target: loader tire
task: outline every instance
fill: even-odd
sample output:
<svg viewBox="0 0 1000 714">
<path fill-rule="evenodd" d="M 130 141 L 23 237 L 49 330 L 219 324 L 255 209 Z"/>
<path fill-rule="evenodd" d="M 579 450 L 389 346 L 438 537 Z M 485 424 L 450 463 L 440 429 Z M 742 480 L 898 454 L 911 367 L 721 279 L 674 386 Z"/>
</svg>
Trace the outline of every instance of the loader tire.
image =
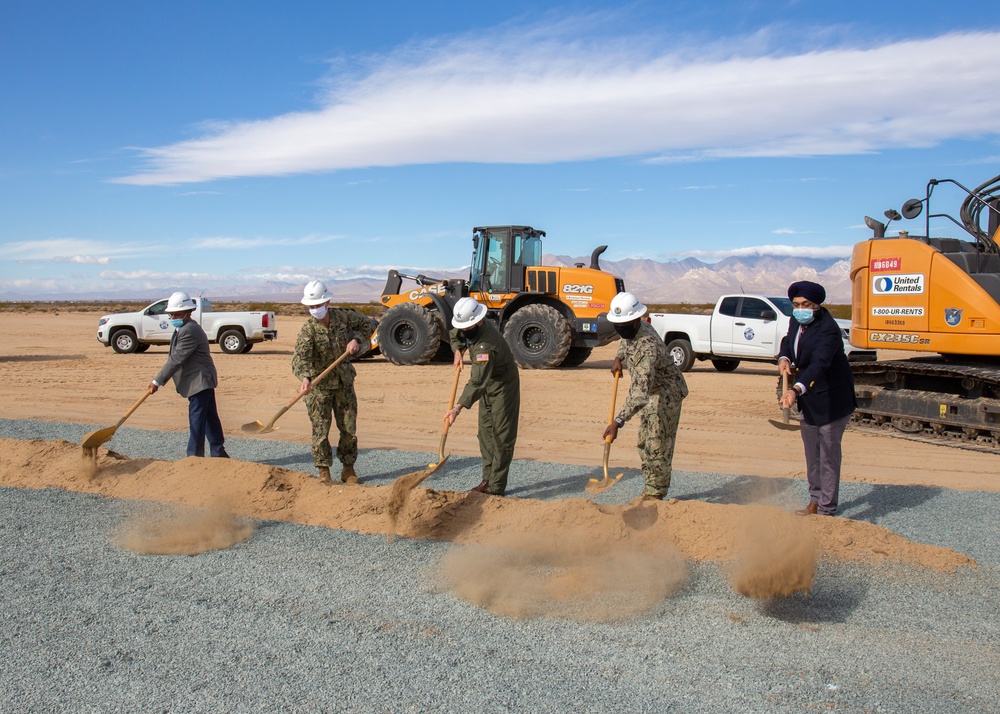
<svg viewBox="0 0 1000 714">
<path fill-rule="evenodd" d="M 424 306 L 414 303 L 406 303 L 392 307 L 380 322 L 377 329 L 380 350 L 385 359 L 393 364 L 406 366 L 427 364 L 435 355 L 441 343 L 440 322 L 435 314 Z"/>
<path fill-rule="evenodd" d="M 741 360 L 733 359 L 712 359 L 711 361 L 716 370 L 722 372 L 733 372 L 739 365 Z"/>
<path fill-rule="evenodd" d="M 667 349 L 676 366 L 683 372 L 689 371 L 693 365 L 695 360 L 695 356 L 689 340 L 681 338 L 673 340 L 667 344 Z"/>
<path fill-rule="evenodd" d="M 587 360 L 593 351 L 593 348 L 587 347 L 573 346 L 560 366 L 562 368 L 571 368 L 579 366 Z"/>
<path fill-rule="evenodd" d="M 572 339 L 572 332 L 568 320 L 556 309 L 548 305 L 534 304 L 517 310 L 504 326 L 503 335 L 510 348 L 517 363 L 522 369 L 548 369 L 560 366 L 569 355 Z"/>
</svg>

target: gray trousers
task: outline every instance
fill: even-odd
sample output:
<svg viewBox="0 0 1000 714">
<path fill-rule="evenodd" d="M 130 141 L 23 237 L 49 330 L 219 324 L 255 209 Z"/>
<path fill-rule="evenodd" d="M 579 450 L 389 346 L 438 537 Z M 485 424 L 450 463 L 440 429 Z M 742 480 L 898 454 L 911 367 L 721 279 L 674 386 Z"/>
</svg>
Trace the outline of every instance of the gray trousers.
<svg viewBox="0 0 1000 714">
<path fill-rule="evenodd" d="M 834 515 L 837 511 L 842 457 L 842 436 L 851 417 L 849 415 L 822 426 L 811 426 L 802 422 L 801 434 L 805 452 L 810 501 L 817 504 L 818 514 Z"/>
</svg>

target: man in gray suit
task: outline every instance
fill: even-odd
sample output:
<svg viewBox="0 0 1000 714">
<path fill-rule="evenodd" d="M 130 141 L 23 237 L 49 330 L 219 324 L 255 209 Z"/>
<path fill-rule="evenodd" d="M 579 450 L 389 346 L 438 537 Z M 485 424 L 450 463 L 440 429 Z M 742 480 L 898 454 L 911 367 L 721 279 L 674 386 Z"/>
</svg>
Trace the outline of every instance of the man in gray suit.
<svg viewBox="0 0 1000 714">
<path fill-rule="evenodd" d="M 215 397 L 215 388 L 218 383 L 217 372 L 210 354 L 207 335 L 199 324 L 191 319 L 196 304 L 186 292 L 174 292 L 168 300 L 166 311 L 175 330 L 171 340 L 168 360 L 149 386 L 149 392 L 154 393 L 172 377 L 178 394 L 189 399 L 189 418 L 190 436 L 187 448 L 187 456 L 205 456 L 205 441 L 207 436 L 211 456 L 229 458 L 224 446 L 224 437 Z"/>
</svg>

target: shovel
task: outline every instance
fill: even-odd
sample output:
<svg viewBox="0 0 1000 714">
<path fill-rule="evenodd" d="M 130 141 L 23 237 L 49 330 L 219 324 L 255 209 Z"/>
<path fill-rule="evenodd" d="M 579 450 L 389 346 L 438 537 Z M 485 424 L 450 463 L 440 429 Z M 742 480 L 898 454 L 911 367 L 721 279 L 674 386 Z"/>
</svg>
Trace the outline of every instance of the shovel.
<svg viewBox="0 0 1000 714">
<path fill-rule="evenodd" d="M 427 465 L 429 470 L 428 476 L 437 470 L 450 458 L 450 454 L 447 456 L 444 455 L 444 449 L 450 425 L 450 421 L 445 417 L 439 444 L 438 461 Z M 453 408 L 455 403 L 462 365 L 460 364 L 456 369 L 448 405 L 449 412 Z"/>
<path fill-rule="evenodd" d="M 82 446 L 84 450 L 92 451 L 101 445 L 111 440 L 116 431 L 132 413 L 136 411 L 139 407 L 152 392 L 147 390 L 145 394 L 134 404 L 114 426 L 104 428 L 93 431 L 85 435 L 82 440 Z"/>
<path fill-rule="evenodd" d="M 605 440 L 603 462 L 604 480 L 590 478 L 585 488 L 588 493 L 597 494 L 604 492 L 613 486 L 623 477 L 623 473 L 620 473 L 612 479 L 609 475 L 608 466 L 610 451 L 612 442 L 610 434 Z M 617 372 L 615 377 L 612 400 L 609 413 L 608 426 L 613 422 L 614 416 L 618 385 L 621 373 Z"/>
<path fill-rule="evenodd" d="M 782 410 L 782 421 L 771 419 L 768 420 L 770 424 L 777 428 L 782 430 L 797 431 L 801 430 L 801 423 L 790 423 L 790 408 L 784 407 Z M 782 374 L 782 393 L 788 390 L 788 374 Z"/>
<path fill-rule="evenodd" d="M 245 424 L 241 427 L 241 431 L 248 433 L 261 434 L 273 432 L 281 427 L 274 427 L 275 422 L 297 402 L 306 393 L 303 391 L 299 391 L 296 396 L 277 412 L 266 425 L 256 421 Z M 332 363 L 310 382 L 314 385 L 323 379 L 350 354 L 346 349 L 343 354 Z"/>
</svg>

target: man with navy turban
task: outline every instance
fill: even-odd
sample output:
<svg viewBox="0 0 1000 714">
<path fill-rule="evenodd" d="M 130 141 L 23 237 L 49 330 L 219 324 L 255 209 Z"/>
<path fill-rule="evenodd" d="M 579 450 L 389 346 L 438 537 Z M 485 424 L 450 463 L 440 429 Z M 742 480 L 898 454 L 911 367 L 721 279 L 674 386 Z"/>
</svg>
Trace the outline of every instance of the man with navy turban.
<svg viewBox="0 0 1000 714">
<path fill-rule="evenodd" d="M 779 375 L 788 375 L 791 386 L 779 398 L 782 407 L 790 407 L 797 402 L 801 414 L 802 426 L 801 433 L 805 451 L 809 489 L 809 502 L 799 515 L 834 515 L 837 511 L 842 454 L 842 436 L 856 406 L 853 377 L 844 349 L 841 329 L 833 317 L 822 305 L 826 297 L 825 289 L 815 282 L 799 281 L 789 286 L 788 295 L 793 307 L 793 318 L 779 351 Z"/>
</svg>

